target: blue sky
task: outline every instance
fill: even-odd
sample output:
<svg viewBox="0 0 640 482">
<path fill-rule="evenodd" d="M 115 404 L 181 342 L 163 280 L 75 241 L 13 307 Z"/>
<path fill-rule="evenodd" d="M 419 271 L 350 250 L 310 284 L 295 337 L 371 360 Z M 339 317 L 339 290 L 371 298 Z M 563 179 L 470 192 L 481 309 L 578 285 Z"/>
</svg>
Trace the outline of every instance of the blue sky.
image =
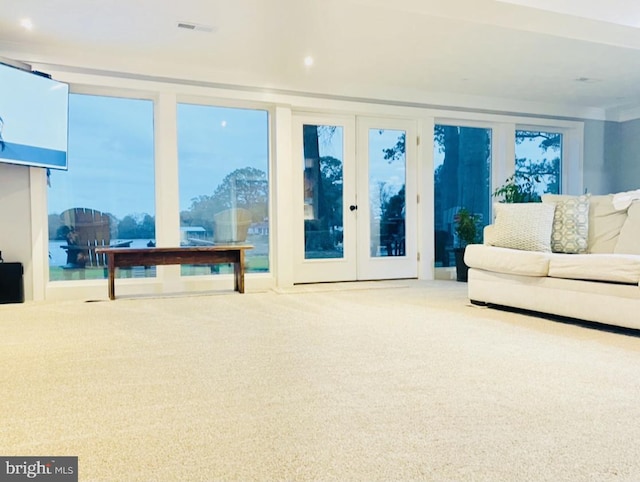
<svg viewBox="0 0 640 482">
<path fill-rule="evenodd" d="M 191 205 L 191 199 L 201 194 L 212 194 L 227 174 L 237 169 L 252 167 L 268 172 L 268 111 L 214 107 L 179 103 L 177 112 L 178 126 L 180 201 L 180 209 L 185 210 Z"/>
<path fill-rule="evenodd" d="M 71 207 L 88 207 L 111 213 L 121 218 L 129 214 L 155 214 L 153 122 L 153 102 L 149 100 L 128 99 L 71 94 L 69 112 L 69 168 L 67 172 L 51 171 L 51 187 L 49 191 L 49 213 L 58 213 Z M 192 198 L 202 194 L 211 195 L 225 176 L 236 169 L 251 166 L 267 171 L 268 147 L 267 111 L 263 111 L 180 104 L 178 108 L 178 122 L 180 209 L 188 209 Z"/>
<path fill-rule="evenodd" d="M 71 94 L 69 104 L 69 171 L 51 171 L 51 187 L 49 191 L 49 213 L 59 213 L 71 207 L 87 207 L 114 214 L 120 219 L 129 214 L 140 216 L 155 213 L 153 120 L 153 101 L 133 99 Z M 192 199 L 200 195 L 212 195 L 225 176 L 235 170 L 249 166 L 268 171 L 268 111 L 187 104 L 177 104 L 180 211 L 188 209 Z M 404 183 L 404 166 L 399 162 L 390 163 L 383 159 L 383 149 L 394 146 L 400 133 L 392 130 L 382 131 L 373 130 L 370 139 L 370 159 L 375 161 L 370 174 L 377 180 L 384 180 L 398 188 Z M 326 143 L 321 140 L 322 155 L 330 155 L 342 159 L 343 132 L 337 129 Z"/>
<path fill-rule="evenodd" d="M 398 160 L 391 162 L 384 159 L 384 149 L 388 149 L 394 147 L 399 138 L 404 131 L 394 130 L 388 130 L 370 129 L 368 143 L 369 141 L 369 166 L 368 164 L 370 182 L 374 184 L 378 181 L 384 181 L 395 188 L 397 192 L 405 182 L 405 163 Z M 343 146 L 343 128 L 338 128 L 329 135 L 320 135 L 319 144 L 320 156 L 331 156 L 344 161 Z"/>
</svg>

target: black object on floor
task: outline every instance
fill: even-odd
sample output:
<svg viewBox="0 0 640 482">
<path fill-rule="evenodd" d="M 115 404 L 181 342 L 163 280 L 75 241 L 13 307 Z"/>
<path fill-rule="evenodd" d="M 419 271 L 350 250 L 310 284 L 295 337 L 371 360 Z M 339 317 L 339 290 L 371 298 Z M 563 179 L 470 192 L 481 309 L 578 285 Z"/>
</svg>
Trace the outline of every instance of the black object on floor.
<svg viewBox="0 0 640 482">
<path fill-rule="evenodd" d="M 9 303 L 23 303 L 25 299 L 24 300 L 23 264 L 15 262 L 17 263 L 0 263 L 0 304 Z"/>
</svg>

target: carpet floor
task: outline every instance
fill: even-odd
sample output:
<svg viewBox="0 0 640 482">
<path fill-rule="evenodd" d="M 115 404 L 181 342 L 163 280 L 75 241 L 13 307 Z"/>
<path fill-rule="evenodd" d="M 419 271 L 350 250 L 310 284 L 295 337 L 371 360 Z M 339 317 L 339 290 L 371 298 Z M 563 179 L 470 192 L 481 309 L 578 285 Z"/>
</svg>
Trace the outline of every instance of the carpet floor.
<svg viewBox="0 0 640 482">
<path fill-rule="evenodd" d="M 79 456 L 79 480 L 102 481 L 323 481 L 327 480 L 406 481 L 640 481 L 640 334 L 615 332 L 516 313 L 469 306 L 464 283 L 405 281 L 379 284 L 306 286 L 284 292 L 228 293 L 152 298 L 124 298 L 109 302 L 38 302 L 0 306 L 0 456 Z"/>
</svg>

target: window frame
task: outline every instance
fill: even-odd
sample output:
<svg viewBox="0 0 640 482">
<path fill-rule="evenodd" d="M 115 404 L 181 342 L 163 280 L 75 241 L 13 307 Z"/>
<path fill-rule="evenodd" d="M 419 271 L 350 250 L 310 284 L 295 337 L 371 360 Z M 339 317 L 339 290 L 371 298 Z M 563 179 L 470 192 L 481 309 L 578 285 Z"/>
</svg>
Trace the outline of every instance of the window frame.
<svg viewBox="0 0 640 482">
<path fill-rule="evenodd" d="M 519 123 L 515 125 L 514 134 L 514 143 L 515 141 L 515 132 L 521 130 L 546 132 L 550 132 L 562 134 L 563 138 L 561 153 L 561 164 L 560 175 L 561 179 L 560 188 L 560 194 L 582 194 L 583 189 L 584 175 L 582 171 L 582 128 L 579 133 L 573 129 L 566 126 L 559 126 L 551 124 L 541 124 Z M 580 142 L 577 142 L 576 136 L 580 138 Z M 571 175 L 577 172 L 580 176 Z M 579 154 L 575 152 L 579 148 Z M 514 164 L 515 162 L 515 152 L 514 154 Z M 579 181 L 575 178 L 580 177 Z"/>
<path fill-rule="evenodd" d="M 561 194 L 582 194 L 583 188 L 583 152 L 584 122 L 549 118 L 534 119 L 520 116 L 480 115 L 465 117 L 434 117 L 434 125 L 444 125 L 486 128 L 493 128 L 492 143 L 492 164 L 491 169 L 492 191 L 503 183 L 505 179 L 515 172 L 515 130 L 553 131 L 563 134 L 561 178 Z"/>
<path fill-rule="evenodd" d="M 432 279 L 434 274 L 429 252 L 433 250 L 433 124 L 447 124 L 492 128 L 492 186 L 500 185 L 508 175 L 510 163 L 515 169 L 515 148 L 509 146 L 508 140 L 514 145 L 515 129 L 527 126 L 542 130 L 567 129 L 563 154 L 563 193 L 581 194 L 584 181 L 583 164 L 583 141 L 585 121 L 571 111 L 564 117 L 559 109 L 552 106 L 521 103 L 497 105 L 489 99 L 470 106 L 444 99 L 430 103 L 377 101 L 373 99 L 318 98 L 282 91 L 246 88 L 204 81 L 77 69 L 58 69 L 57 80 L 69 83 L 71 93 L 154 100 L 154 115 L 156 190 L 170 199 L 156 199 L 156 236 L 166 242 L 179 235 L 179 202 L 172 209 L 172 193 L 164 190 L 177 175 L 177 140 L 175 108 L 178 102 L 231 107 L 266 109 L 269 113 L 269 181 L 270 273 L 250 274 L 252 285 L 268 288 L 293 286 L 293 267 L 290 261 L 293 235 L 289 221 L 292 215 L 290 186 L 293 178 L 294 166 L 291 126 L 293 112 L 360 115 L 369 115 L 388 118 L 397 117 L 416 119 L 418 126 L 418 193 L 420 218 L 418 223 L 419 263 L 419 279 Z M 75 284 L 64 293 L 61 286 L 54 292 L 48 287 L 47 228 L 47 192 L 45 169 L 29 168 L 31 216 L 32 265 L 25 268 L 32 273 L 33 299 L 77 299 L 83 296 L 104 296 L 104 284 L 99 279 L 92 292 L 88 281 L 82 286 Z M 190 288 L 171 277 L 171 283 L 150 288 L 149 292 L 162 292 L 164 287 L 186 290 Z M 122 284 L 141 282 L 133 280 L 121 280 Z M 160 273 L 156 281 L 164 281 Z M 210 281 L 204 289 L 212 289 Z M 137 284 L 136 293 L 143 293 Z"/>
<path fill-rule="evenodd" d="M 584 181 L 583 162 L 584 122 L 549 118 L 534 119 L 529 117 L 496 115 L 475 113 L 470 112 L 468 117 L 462 115 L 454 117 L 444 116 L 434 116 L 432 126 L 441 125 L 492 129 L 491 154 L 491 181 L 490 192 L 493 193 L 497 187 L 501 186 L 508 177 L 515 173 L 515 136 L 516 130 L 550 131 L 563 134 L 561 173 L 561 194 L 582 194 Z M 435 258 L 433 258 L 433 269 L 435 279 L 450 279 L 455 276 L 454 268 L 448 267 L 435 267 Z M 432 129 L 430 141 L 432 153 L 435 149 L 434 132 Z M 431 183 L 434 184 L 435 163 L 431 162 Z M 435 231 L 434 220 L 429 227 L 433 238 Z M 493 202 L 490 202 L 490 213 L 493 218 Z M 431 245 L 430 250 L 433 257 L 435 247 Z"/>
<path fill-rule="evenodd" d="M 176 143 L 175 166 L 176 171 L 179 175 L 179 168 L 177 123 L 178 119 L 177 112 L 178 104 L 187 104 L 199 106 L 233 109 L 256 110 L 265 111 L 267 115 L 267 166 L 268 200 L 267 204 L 268 214 L 269 244 L 268 252 L 269 268 L 266 272 L 256 273 L 246 273 L 253 277 L 266 276 L 274 276 L 276 267 L 274 260 L 276 232 L 275 220 L 276 216 L 274 200 L 276 195 L 274 185 L 275 153 L 273 133 L 274 129 L 275 107 L 271 104 L 207 96 L 180 94 L 175 96 L 175 128 Z M 180 277 L 193 282 L 210 279 L 212 275 L 193 275 Z M 177 201 L 178 233 L 180 222 L 180 204 L 179 197 Z M 179 182 L 176 190 L 179 194 Z"/>
<path fill-rule="evenodd" d="M 151 89 L 89 84 L 67 80 L 70 94 L 76 94 L 131 99 L 149 100 L 153 103 L 154 164 L 156 239 L 158 244 L 170 245 L 179 240 L 179 201 L 177 195 L 178 156 L 177 151 L 177 103 L 185 103 L 220 107 L 263 110 L 267 112 L 267 141 L 269 196 L 268 204 L 269 214 L 269 271 L 264 273 L 250 273 L 251 278 L 264 278 L 258 285 L 272 285 L 277 267 L 275 260 L 276 245 L 275 178 L 275 145 L 274 132 L 276 105 L 272 103 L 230 97 L 222 98 L 207 90 L 205 94 L 178 93 L 161 85 L 155 86 Z M 29 167 L 31 211 L 33 300 L 56 299 L 76 299 L 80 297 L 102 297 L 106 291 L 107 279 L 50 281 L 48 254 L 48 191 L 45 169 Z M 160 292 L 167 287 L 188 291 L 193 290 L 212 290 L 212 276 L 188 277 L 200 279 L 180 280 L 179 266 L 157 266 L 156 278 L 118 279 L 125 289 L 127 285 L 135 285 L 135 291 L 142 294 Z M 227 286 L 230 275 L 222 275 L 221 286 Z M 172 182 L 175 182 L 175 202 L 171 199 Z"/>
</svg>

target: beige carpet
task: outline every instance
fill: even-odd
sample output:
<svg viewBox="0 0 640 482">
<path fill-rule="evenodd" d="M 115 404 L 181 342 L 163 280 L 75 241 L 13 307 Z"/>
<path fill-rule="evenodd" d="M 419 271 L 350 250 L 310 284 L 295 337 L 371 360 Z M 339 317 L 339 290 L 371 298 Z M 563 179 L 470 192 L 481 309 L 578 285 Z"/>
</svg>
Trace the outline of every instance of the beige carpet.
<svg viewBox="0 0 640 482">
<path fill-rule="evenodd" d="M 402 281 L 370 289 L 319 290 L 294 293 L 227 293 L 196 296 L 121 299 L 111 302 L 63 302 L 0 306 L 0 455 L 78 455 L 81 480 L 130 481 L 271 480 L 598 481 L 640 481 L 640 338 L 506 312 L 467 306 L 464 283 Z"/>
</svg>

